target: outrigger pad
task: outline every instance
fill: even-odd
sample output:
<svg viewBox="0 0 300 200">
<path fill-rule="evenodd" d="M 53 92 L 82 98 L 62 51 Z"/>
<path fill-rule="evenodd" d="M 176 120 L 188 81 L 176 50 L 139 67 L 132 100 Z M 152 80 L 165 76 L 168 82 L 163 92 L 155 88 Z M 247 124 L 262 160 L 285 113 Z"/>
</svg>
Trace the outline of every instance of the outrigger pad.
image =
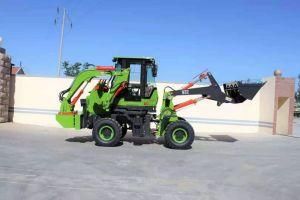
<svg viewBox="0 0 300 200">
<path fill-rule="evenodd" d="M 236 82 L 227 83 L 223 84 L 225 95 L 226 93 L 226 96 L 232 99 L 231 103 L 241 103 L 245 101 L 246 99 L 251 100 L 254 98 L 257 93 L 265 83 L 244 83 L 240 81 L 236 81 Z"/>
</svg>

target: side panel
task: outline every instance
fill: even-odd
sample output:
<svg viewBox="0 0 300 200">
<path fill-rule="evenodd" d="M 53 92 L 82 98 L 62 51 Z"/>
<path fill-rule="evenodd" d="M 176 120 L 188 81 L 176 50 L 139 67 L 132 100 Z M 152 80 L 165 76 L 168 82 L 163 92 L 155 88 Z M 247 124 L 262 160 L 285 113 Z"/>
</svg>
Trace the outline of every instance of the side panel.
<svg viewBox="0 0 300 200">
<path fill-rule="evenodd" d="M 158 93 L 156 88 L 155 88 L 152 93 L 150 97 L 151 98 L 141 98 L 141 100 L 139 101 L 129 101 L 124 98 L 126 97 L 122 97 L 118 100 L 117 105 L 118 106 L 124 106 L 141 107 L 156 107 L 158 100 Z"/>
<path fill-rule="evenodd" d="M 58 114 L 57 116 L 56 114 L 56 119 L 63 128 L 74 128 L 74 115 L 66 115 Z"/>
</svg>

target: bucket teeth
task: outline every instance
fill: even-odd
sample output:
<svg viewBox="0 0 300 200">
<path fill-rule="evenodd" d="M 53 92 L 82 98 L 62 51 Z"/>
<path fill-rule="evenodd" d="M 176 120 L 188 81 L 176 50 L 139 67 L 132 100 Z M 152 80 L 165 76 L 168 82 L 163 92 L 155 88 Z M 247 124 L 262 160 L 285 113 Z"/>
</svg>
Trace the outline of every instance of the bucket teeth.
<svg viewBox="0 0 300 200">
<path fill-rule="evenodd" d="M 235 82 L 227 83 L 223 85 L 226 96 L 231 98 L 232 99 L 232 103 L 241 103 L 245 101 L 246 99 L 251 100 L 254 98 L 257 93 L 261 88 L 264 84 L 265 83 L 243 83 L 239 81 Z"/>
</svg>

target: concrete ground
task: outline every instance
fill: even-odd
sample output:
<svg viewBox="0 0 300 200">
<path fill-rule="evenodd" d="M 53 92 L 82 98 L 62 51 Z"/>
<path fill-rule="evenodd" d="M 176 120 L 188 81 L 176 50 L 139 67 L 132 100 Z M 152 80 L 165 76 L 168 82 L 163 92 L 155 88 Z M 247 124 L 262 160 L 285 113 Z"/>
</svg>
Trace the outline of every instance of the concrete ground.
<svg viewBox="0 0 300 200">
<path fill-rule="evenodd" d="M 269 200 L 281 199 L 290 200 L 299 199 L 300 193 L 300 120 L 295 123 L 295 136 L 291 137 L 265 134 L 224 134 L 206 135 L 197 138 L 190 150 L 169 150 L 158 144 L 152 144 L 151 140 L 138 140 L 127 137 L 123 143 L 117 147 L 107 148 L 95 146 L 88 131 L 77 131 L 7 123 L 8 124 L 0 124 L 0 199 L 140 199 L 168 199 L 172 200 L 183 199 L 206 199 Z"/>
</svg>

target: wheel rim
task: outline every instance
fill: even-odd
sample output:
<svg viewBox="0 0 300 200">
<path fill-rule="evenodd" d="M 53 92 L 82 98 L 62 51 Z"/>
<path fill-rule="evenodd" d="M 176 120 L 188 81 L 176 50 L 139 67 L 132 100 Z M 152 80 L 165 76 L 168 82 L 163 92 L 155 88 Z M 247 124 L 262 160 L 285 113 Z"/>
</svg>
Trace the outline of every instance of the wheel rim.
<svg viewBox="0 0 300 200">
<path fill-rule="evenodd" d="M 110 141 L 114 138 L 115 134 L 115 133 L 114 129 L 110 126 L 106 125 L 106 126 L 101 127 L 99 131 L 99 135 L 100 139 L 106 142 Z"/>
<path fill-rule="evenodd" d="M 182 128 L 176 128 L 172 133 L 172 138 L 174 142 L 179 143 L 183 143 L 187 140 L 188 136 L 188 134 L 186 130 Z"/>
</svg>

